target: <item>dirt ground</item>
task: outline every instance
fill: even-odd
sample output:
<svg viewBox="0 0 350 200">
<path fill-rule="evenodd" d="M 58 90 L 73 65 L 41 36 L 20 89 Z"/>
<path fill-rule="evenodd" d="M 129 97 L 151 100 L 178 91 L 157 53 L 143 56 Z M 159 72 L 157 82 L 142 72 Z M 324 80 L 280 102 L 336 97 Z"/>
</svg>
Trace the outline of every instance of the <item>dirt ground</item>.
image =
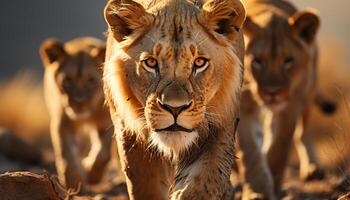
<svg viewBox="0 0 350 200">
<path fill-rule="evenodd" d="M 11 173 L 5 173 L 0 175 L 0 194 L 2 194 L 2 199 L 12 200 L 19 199 L 57 199 L 96 200 L 106 199 L 107 200 L 128 200 L 126 186 L 124 182 L 108 181 L 93 187 L 91 187 L 89 192 L 81 193 L 74 191 L 67 190 L 62 186 L 59 183 L 56 177 L 48 173 L 50 172 L 41 172 L 40 174 L 36 174 L 29 172 L 15 172 Z M 350 193 L 346 194 L 350 189 L 349 181 L 344 178 L 329 175 L 325 180 L 312 181 L 308 182 L 303 182 L 297 179 L 287 179 L 284 188 L 284 194 L 280 199 L 287 200 L 338 200 L 350 200 Z M 237 185 L 234 200 L 239 200 L 241 195 L 239 185 L 238 187 Z"/>
<path fill-rule="evenodd" d="M 284 200 L 346 200 L 350 200 L 350 196 L 346 198 L 345 197 L 346 194 L 350 193 L 350 176 L 338 175 L 331 173 L 327 173 L 323 179 L 315 180 L 303 181 L 298 178 L 297 169 L 295 166 L 289 166 L 287 170 L 286 177 L 283 184 L 282 189 L 282 193 L 279 199 Z M 239 184 L 235 185 L 236 191 L 235 195 L 234 200 L 238 200 L 241 199 L 241 188 Z M 234 179 L 233 182 L 237 182 Z M 236 179 L 235 175 L 233 178 Z"/>
<path fill-rule="evenodd" d="M 108 173 L 103 182 L 98 185 L 88 187 L 84 192 L 68 190 L 59 184 L 57 177 L 55 175 L 55 170 L 52 153 L 50 149 L 40 149 L 7 131 L 3 131 L 0 135 L 0 174 L 0 189 L 1 199 L 11 200 L 20 199 L 70 199 L 83 200 L 87 199 L 98 200 L 104 199 L 109 200 L 128 200 L 126 187 L 122 176 L 116 167 L 118 165 L 116 160 L 111 161 Z M 346 195 L 350 190 L 350 176 L 341 175 L 327 174 L 323 180 L 319 180 L 304 182 L 298 179 L 296 167 L 289 166 L 287 176 L 283 189 L 283 194 L 280 199 L 287 200 L 324 200 L 339 199 L 343 200 L 350 199 L 350 194 Z M 234 174 L 232 177 L 236 191 L 234 199 L 240 199 L 241 194 L 240 192 L 241 188 Z M 14 147 L 21 146 L 20 151 Z"/>
</svg>

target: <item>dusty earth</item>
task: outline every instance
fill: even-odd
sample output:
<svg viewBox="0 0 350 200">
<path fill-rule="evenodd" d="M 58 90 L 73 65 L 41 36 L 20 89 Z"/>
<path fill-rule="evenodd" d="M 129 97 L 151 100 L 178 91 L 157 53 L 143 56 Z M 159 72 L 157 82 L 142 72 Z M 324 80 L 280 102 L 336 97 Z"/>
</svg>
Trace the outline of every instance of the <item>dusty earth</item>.
<svg viewBox="0 0 350 200">
<path fill-rule="evenodd" d="M 107 175 L 101 184 L 94 186 L 90 186 L 80 191 L 73 191 L 65 188 L 59 183 L 55 174 L 55 170 L 52 153 L 51 149 L 41 149 L 7 131 L 0 131 L 0 174 L 0 199 L 10 200 L 25 199 L 58 199 L 72 199 L 83 200 L 87 199 L 98 200 L 102 199 L 113 200 L 128 200 L 126 186 L 122 177 L 116 167 L 116 160 L 112 161 Z M 297 171 L 294 167 L 290 166 L 288 170 L 286 182 L 283 187 L 283 194 L 280 199 L 287 200 L 328 200 L 333 199 L 350 200 L 350 193 L 346 193 L 350 191 L 350 176 L 327 174 L 323 180 L 317 180 L 305 182 L 301 181 L 297 178 Z M 234 199 L 240 199 L 240 187 L 239 183 L 235 183 L 236 178 L 233 174 L 233 183 L 236 191 Z"/>
</svg>

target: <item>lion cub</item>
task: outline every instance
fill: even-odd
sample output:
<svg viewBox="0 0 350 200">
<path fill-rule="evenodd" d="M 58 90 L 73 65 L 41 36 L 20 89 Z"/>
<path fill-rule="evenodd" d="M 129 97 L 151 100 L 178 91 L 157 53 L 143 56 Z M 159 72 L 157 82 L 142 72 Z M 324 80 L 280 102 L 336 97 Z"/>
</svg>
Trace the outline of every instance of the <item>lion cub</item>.
<svg viewBox="0 0 350 200">
<path fill-rule="evenodd" d="M 41 45 L 40 52 L 43 63 L 45 67 L 44 82 L 44 88 L 45 98 L 51 119 L 50 124 L 51 135 L 54 151 L 57 171 L 61 182 L 69 188 L 77 188 L 80 183 L 88 182 L 92 184 L 100 181 L 104 170 L 110 158 L 110 149 L 112 138 L 113 130 L 108 110 L 104 106 L 104 98 L 99 69 L 104 60 L 105 54 L 105 44 L 99 40 L 94 38 L 85 37 L 75 39 L 66 43 L 62 43 L 52 39 L 48 39 Z M 91 147 L 88 156 L 82 160 L 79 155 L 78 141 L 80 132 L 85 132 L 89 133 L 91 140 Z"/>
<path fill-rule="evenodd" d="M 315 165 L 312 161 L 310 145 L 306 145 L 303 136 L 307 124 L 310 106 L 317 98 L 317 59 L 318 55 L 316 37 L 320 22 L 319 15 L 313 10 L 298 11 L 289 1 L 271 0 L 246 0 L 246 5 L 248 12 L 247 19 L 244 26 L 244 33 L 246 41 L 245 74 L 245 83 L 242 97 L 241 122 L 239 132 L 239 140 L 241 149 L 242 167 L 240 171 L 245 182 L 243 195 L 243 199 L 249 199 L 257 197 L 245 195 L 252 191 L 270 199 L 275 199 L 274 195 L 280 188 L 292 144 L 296 147 L 300 159 L 300 176 L 305 178 L 315 171 Z M 264 141 L 260 137 L 260 132 L 264 132 Z"/>
</svg>

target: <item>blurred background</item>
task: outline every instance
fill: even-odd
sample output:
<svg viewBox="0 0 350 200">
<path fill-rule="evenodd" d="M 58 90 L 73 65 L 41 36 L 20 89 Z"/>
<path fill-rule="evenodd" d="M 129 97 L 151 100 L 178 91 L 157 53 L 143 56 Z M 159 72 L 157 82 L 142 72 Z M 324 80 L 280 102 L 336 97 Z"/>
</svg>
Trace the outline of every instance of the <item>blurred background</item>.
<svg viewBox="0 0 350 200">
<path fill-rule="evenodd" d="M 25 69 L 33 69 L 39 72 L 43 72 L 38 52 L 39 47 L 42 41 L 49 37 L 53 37 L 60 40 L 66 41 L 76 37 L 89 35 L 103 39 L 103 33 L 106 29 L 103 17 L 103 8 L 106 2 L 102 0 L 44 0 L 46 1 L 38 0 L 23 1 L 21 0 L 0 0 L 0 39 L 1 43 L 0 54 L 0 78 L 4 79 L 14 75 L 18 70 Z"/>
<path fill-rule="evenodd" d="M 9 129 L 30 141 L 47 143 L 49 137 L 48 130 L 48 117 L 42 95 L 41 77 L 43 73 L 43 69 L 38 52 L 40 44 L 47 38 L 52 37 L 64 41 L 81 36 L 94 36 L 104 40 L 103 32 L 107 29 L 103 17 L 103 10 L 106 0 L 33 0 L 28 1 L 18 0 L 0 0 L 0 7 L 0 125 Z M 320 81 L 321 89 L 326 96 L 338 104 L 337 113 L 331 116 L 325 116 L 315 108 L 312 115 L 312 127 L 309 131 L 311 137 L 317 140 L 316 147 L 321 164 L 331 169 L 348 166 L 349 162 L 350 149 L 349 145 L 350 141 L 350 112 L 348 106 L 350 95 L 349 65 L 350 61 L 350 39 L 349 0 L 338 0 L 334 1 L 324 0 L 293 0 L 300 9 L 307 7 L 313 7 L 319 10 L 322 22 L 319 38 L 321 48 L 320 67 Z"/>
<path fill-rule="evenodd" d="M 106 29 L 102 13 L 106 0 L 62 0 L 58 1 L 50 0 L 32 0 L 28 1 L 16 0 L 2 0 L 0 3 L 0 39 L 1 43 L 0 54 L 0 79 L 5 79 L 11 77 L 20 69 L 33 69 L 40 73 L 42 72 L 41 63 L 38 54 L 38 49 L 42 41 L 49 37 L 53 37 L 65 41 L 75 37 L 88 35 L 98 37 L 103 39 L 103 33 Z M 345 47 L 350 46 L 350 21 L 348 15 L 348 9 L 350 5 L 349 0 L 336 0 L 336 5 L 333 1 L 325 0 L 293 0 L 300 8 L 309 7 L 317 8 L 320 12 L 322 17 L 322 22 L 321 39 L 330 41 L 335 40 Z M 346 48 L 345 53 L 348 61 L 350 57 L 350 52 Z"/>
</svg>

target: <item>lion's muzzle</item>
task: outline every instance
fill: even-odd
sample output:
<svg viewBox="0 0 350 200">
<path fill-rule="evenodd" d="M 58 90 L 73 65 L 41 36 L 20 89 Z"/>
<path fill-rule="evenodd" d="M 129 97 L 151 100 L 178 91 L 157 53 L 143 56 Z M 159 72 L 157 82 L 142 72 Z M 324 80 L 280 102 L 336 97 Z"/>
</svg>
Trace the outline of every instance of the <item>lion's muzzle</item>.
<svg viewBox="0 0 350 200">
<path fill-rule="evenodd" d="M 174 81 L 169 84 L 165 86 L 157 99 L 157 103 L 162 110 L 171 114 L 174 120 L 173 124 L 167 127 L 165 127 L 161 129 L 155 130 L 158 131 L 178 131 L 191 132 L 194 130 L 192 129 L 187 127 L 187 128 L 180 124 L 179 125 L 178 119 L 182 113 L 184 113 L 192 108 L 194 102 L 190 95 L 184 85 L 179 81 Z"/>
<path fill-rule="evenodd" d="M 175 120 L 176 123 L 176 120 L 179 115 L 182 112 L 189 109 L 191 107 L 192 103 L 191 101 L 189 104 L 186 104 L 175 107 L 171 104 L 170 105 L 162 102 L 159 100 L 157 101 L 161 108 L 165 110 L 166 111 L 167 111 L 172 114 Z"/>
</svg>

